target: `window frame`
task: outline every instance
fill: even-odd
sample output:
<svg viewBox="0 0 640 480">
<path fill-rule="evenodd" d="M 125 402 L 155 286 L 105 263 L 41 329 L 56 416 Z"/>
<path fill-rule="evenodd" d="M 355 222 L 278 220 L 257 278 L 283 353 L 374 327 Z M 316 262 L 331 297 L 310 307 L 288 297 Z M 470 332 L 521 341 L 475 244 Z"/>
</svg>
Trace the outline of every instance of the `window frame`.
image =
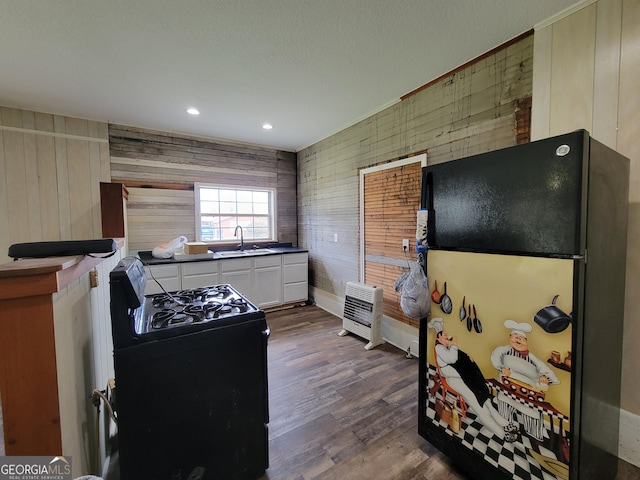
<svg viewBox="0 0 640 480">
<path fill-rule="evenodd" d="M 195 231 L 196 241 L 202 241 L 211 244 L 225 245 L 235 241 L 230 239 L 210 240 L 202 240 L 201 221 L 203 215 L 201 211 L 201 189 L 211 188 L 212 189 L 257 192 L 266 192 L 269 197 L 269 211 L 268 215 L 269 223 L 269 238 L 264 238 L 256 239 L 247 237 L 247 232 L 243 230 L 244 241 L 256 243 L 265 242 L 273 242 L 277 241 L 276 235 L 277 229 L 277 189 L 275 188 L 252 186 L 241 186 L 225 184 L 218 184 L 206 182 L 194 182 L 195 214 Z M 236 213 L 230 215 L 239 215 Z"/>
</svg>

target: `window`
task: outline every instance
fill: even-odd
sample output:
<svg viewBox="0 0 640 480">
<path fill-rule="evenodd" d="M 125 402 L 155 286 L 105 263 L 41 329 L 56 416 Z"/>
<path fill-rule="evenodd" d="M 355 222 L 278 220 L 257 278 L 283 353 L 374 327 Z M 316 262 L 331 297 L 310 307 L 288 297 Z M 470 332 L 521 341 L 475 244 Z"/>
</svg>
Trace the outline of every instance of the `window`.
<svg viewBox="0 0 640 480">
<path fill-rule="evenodd" d="M 236 240 L 235 231 L 237 226 L 241 225 L 244 241 L 275 241 L 275 191 L 271 189 L 257 189 L 199 184 L 195 184 L 196 202 L 196 232 L 198 240 L 213 243 L 228 243 Z"/>
</svg>

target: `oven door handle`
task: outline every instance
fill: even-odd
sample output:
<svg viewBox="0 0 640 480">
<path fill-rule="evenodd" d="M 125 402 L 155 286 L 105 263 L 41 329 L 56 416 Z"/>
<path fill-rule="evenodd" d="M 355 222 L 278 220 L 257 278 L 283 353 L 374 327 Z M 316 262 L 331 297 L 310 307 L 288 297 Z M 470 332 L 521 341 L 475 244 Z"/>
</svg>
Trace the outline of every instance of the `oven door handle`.
<svg viewBox="0 0 640 480">
<path fill-rule="evenodd" d="M 263 353 L 262 351 L 263 359 L 263 367 L 264 389 L 263 397 L 264 399 L 264 421 L 265 425 L 269 423 L 270 420 L 269 407 L 268 376 L 267 348 L 267 346 L 270 333 L 270 329 L 268 326 L 261 332 L 265 341 L 262 343 Z"/>
</svg>

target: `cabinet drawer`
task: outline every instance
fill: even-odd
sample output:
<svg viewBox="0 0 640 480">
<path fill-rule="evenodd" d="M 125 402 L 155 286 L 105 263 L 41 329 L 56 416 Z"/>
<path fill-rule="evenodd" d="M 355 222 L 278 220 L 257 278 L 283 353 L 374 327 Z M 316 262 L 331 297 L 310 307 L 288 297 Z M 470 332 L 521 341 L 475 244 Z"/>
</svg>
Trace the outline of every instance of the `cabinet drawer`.
<svg viewBox="0 0 640 480">
<path fill-rule="evenodd" d="M 273 267 L 281 265 L 281 255 L 269 255 L 263 256 L 254 257 L 255 264 L 255 268 Z"/>
<path fill-rule="evenodd" d="M 303 252 L 301 253 L 296 253 L 284 254 L 282 255 L 283 259 L 283 265 L 295 264 L 306 263 L 308 262 L 308 252 Z"/>
<path fill-rule="evenodd" d="M 164 279 L 175 278 L 180 278 L 180 265 L 176 263 L 177 264 L 163 265 L 157 265 L 149 267 L 145 267 L 146 274 L 148 275 L 148 279 L 151 278 L 150 271 L 156 279 L 160 281 Z"/>
<path fill-rule="evenodd" d="M 283 302 L 286 303 L 297 301 L 306 301 L 308 298 L 308 283 L 306 282 L 302 282 L 287 284 L 284 285 L 283 298 Z"/>
<path fill-rule="evenodd" d="M 302 264 L 298 264 L 284 265 L 283 280 L 285 284 L 297 282 L 307 282 L 308 278 L 308 266 L 306 262 Z"/>
<path fill-rule="evenodd" d="M 213 273 L 218 273 L 219 269 L 218 265 L 219 261 L 201 261 L 203 262 L 183 263 L 182 266 L 182 275 L 185 276 L 206 274 Z"/>
<path fill-rule="evenodd" d="M 153 294 L 162 292 L 162 289 L 158 285 L 155 280 L 161 284 L 164 289 L 170 292 L 182 289 L 180 264 L 171 264 L 169 265 L 157 265 L 149 267 L 145 267 L 145 271 L 147 275 L 147 283 L 146 285 L 145 294 Z"/>
</svg>

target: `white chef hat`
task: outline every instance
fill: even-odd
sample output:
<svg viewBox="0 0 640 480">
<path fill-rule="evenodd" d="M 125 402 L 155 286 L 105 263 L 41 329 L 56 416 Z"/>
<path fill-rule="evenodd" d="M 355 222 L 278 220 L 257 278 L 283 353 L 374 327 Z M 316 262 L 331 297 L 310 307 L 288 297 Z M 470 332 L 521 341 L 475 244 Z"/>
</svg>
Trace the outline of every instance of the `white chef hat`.
<svg viewBox="0 0 640 480">
<path fill-rule="evenodd" d="M 444 319 L 439 317 L 435 317 L 426 325 L 430 328 L 436 329 L 436 333 L 441 333 L 444 329 Z"/>
<path fill-rule="evenodd" d="M 503 323 L 505 327 L 511 330 L 510 334 L 518 334 L 526 338 L 526 333 L 532 332 L 533 328 L 530 324 L 525 322 L 519 323 L 512 320 L 507 320 Z"/>
</svg>

